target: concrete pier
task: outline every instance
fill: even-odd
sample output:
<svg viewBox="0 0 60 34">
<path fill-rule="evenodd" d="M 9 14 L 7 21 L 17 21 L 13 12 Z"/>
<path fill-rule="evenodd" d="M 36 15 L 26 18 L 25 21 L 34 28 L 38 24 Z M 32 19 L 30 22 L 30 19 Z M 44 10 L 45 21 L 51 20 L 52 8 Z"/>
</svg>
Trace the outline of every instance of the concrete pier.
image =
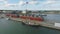
<svg viewBox="0 0 60 34">
<path fill-rule="evenodd" d="M 60 27 L 55 26 L 55 22 L 51 21 L 50 22 L 49 21 L 43 21 L 43 22 L 34 21 L 34 22 L 36 22 L 36 24 L 42 26 L 50 28 L 59 29 L 60 30 Z M 15 20 L 15 21 L 22 21 L 22 22 L 27 23 L 28 22 L 29 23 L 29 22 L 33 22 L 33 21 L 29 21 L 29 20 L 19 19 L 19 18 L 11 18 L 11 20 Z M 33 25 L 35 25 L 34 23 Z M 49 22 L 49 23 L 48 22 Z"/>
</svg>

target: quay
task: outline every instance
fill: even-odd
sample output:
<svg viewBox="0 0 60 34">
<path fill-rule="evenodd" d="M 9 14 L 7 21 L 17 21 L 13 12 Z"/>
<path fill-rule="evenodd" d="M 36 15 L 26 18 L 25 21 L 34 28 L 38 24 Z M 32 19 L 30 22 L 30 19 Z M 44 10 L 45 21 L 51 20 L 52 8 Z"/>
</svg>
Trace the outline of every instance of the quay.
<svg viewBox="0 0 60 34">
<path fill-rule="evenodd" d="M 56 26 L 57 22 L 59 24 L 57 21 L 47 20 L 41 22 L 35 21 L 34 22 L 36 22 L 36 24 L 33 24 L 31 25 L 36 25 L 37 24 L 38 25 L 50 28 L 55 29 L 56 29 L 60 30 L 60 28 L 57 24 Z M 26 24 L 27 25 L 29 25 L 25 23 L 33 22 L 33 21 L 30 20 L 17 18 L 12 18 L 10 17 L 11 20 L 20 21 Z M 53 18 L 54 18 L 54 17 L 53 16 Z M 58 17 L 58 19 L 59 19 L 59 18 Z"/>
</svg>

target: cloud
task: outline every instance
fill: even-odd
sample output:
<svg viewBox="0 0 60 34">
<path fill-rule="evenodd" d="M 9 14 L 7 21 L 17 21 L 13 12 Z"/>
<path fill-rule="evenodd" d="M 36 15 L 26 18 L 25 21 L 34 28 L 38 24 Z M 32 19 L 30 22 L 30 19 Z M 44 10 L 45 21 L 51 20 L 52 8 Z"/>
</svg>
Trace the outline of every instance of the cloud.
<svg viewBox="0 0 60 34">
<path fill-rule="evenodd" d="M 60 1 L 52 0 L 54 1 L 50 0 L 48 2 L 48 0 L 40 4 L 41 6 L 39 7 L 43 10 L 60 10 L 60 3 L 59 5 Z"/>
<path fill-rule="evenodd" d="M 7 3 L 7 1 L 1 0 L 0 1 L 0 7 L 3 6 L 4 7 Z"/>
<path fill-rule="evenodd" d="M 57 2 L 55 1 L 46 1 L 45 5 L 46 4 L 51 4 Z"/>
<path fill-rule="evenodd" d="M 14 7 L 18 4 L 7 4 L 4 6 L 8 7 L 13 6 Z"/>
<path fill-rule="evenodd" d="M 36 1 L 28 1 L 30 2 L 25 1 L 21 1 L 17 4 L 21 5 L 32 4 L 32 5 L 37 4 L 39 3 Z"/>
<path fill-rule="evenodd" d="M 31 10 L 60 10 L 60 1 L 54 0 L 47 0 L 42 2 L 40 1 L 38 6 L 36 5 L 32 6 L 32 4 L 30 8 L 30 5 L 28 9 Z"/>
<path fill-rule="evenodd" d="M 27 9 L 32 10 L 59 10 L 60 8 L 60 1 L 54 0 L 50 0 L 42 1 L 38 0 L 40 1 L 30 1 L 29 0 Z M 17 10 L 15 9 L 20 10 L 20 9 L 25 10 L 26 8 L 26 2 L 28 1 L 22 1 L 22 0 L 19 2 L 15 4 L 11 3 L 11 4 L 7 2 L 9 1 L 6 0 L 0 0 L 0 9 L 7 9 L 5 10 L 9 9 L 10 10 L 15 10 L 13 9 Z M 36 5 L 34 4 L 38 4 L 38 6 Z"/>
<path fill-rule="evenodd" d="M 6 1 L 4 0 L 0 0 L 1 1 Z"/>
<path fill-rule="evenodd" d="M 8 4 L 6 0 L 0 0 L 0 7 L 6 7 L 7 3 Z"/>
<path fill-rule="evenodd" d="M 44 4 L 51 4 L 56 2 L 57 1 L 47 0 L 41 3 Z"/>
<path fill-rule="evenodd" d="M 38 2 L 36 1 L 30 1 L 29 4 L 38 4 Z"/>
<path fill-rule="evenodd" d="M 18 2 L 20 3 L 12 4 L 6 4 L 7 7 L 16 7 L 24 5 L 26 3 L 23 1 Z"/>
<path fill-rule="evenodd" d="M 26 3 L 24 1 L 20 1 L 18 4 L 20 5 L 24 5 Z"/>
</svg>

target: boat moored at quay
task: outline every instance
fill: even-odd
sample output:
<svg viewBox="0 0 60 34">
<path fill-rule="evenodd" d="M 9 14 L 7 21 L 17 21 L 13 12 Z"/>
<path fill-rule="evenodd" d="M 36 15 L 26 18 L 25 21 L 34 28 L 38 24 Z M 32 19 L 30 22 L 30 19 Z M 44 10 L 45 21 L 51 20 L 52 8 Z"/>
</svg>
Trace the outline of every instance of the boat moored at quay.
<svg viewBox="0 0 60 34">
<path fill-rule="evenodd" d="M 22 24 L 32 26 L 36 27 L 40 26 L 38 27 L 42 26 L 54 29 L 60 29 L 59 25 L 60 24 L 52 21 L 48 22 L 50 21 L 48 20 L 45 21 L 44 15 L 46 17 L 47 16 L 49 16 L 44 14 L 43 15 L 41 14 L 35 13 L 37 14 L 31 13 L 27 14 L 29 13 L 22 13 L 24 14 L 21 13 L 19 14 L 6 14 L 7 18 L 11 19 L 12 20 L 20 21 Z"/>
<path fill-rule="evenodd" d="M 13 19 L 17 19 L 19 21 L 24 22 L 21 24 L 24 24 L 32 26 L 40 26 L 39 23 L 43 21 L 44 21 L 43 17 L 39 15 L 32 14 L 28 15 L 27 13 L 27 15 L 23 15 L 15 14 L 6 14 L 6 16 L 7 16 L 11 19 L 12 18 Z"/>
</svg>

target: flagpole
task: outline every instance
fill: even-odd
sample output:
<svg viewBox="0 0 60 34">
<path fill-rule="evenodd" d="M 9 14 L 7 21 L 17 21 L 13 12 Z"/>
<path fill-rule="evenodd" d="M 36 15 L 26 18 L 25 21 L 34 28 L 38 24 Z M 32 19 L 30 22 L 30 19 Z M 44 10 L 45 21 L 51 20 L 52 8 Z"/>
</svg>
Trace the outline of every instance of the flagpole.
<svg viewBox="0 0 60 34">
<path fill-rule="evenodd" d="M 28 2 L 26 2 L 26 16 L 27 14 L 28 8 L 27 10 L 28 6 L 27 8 Z"/>
</svg>

